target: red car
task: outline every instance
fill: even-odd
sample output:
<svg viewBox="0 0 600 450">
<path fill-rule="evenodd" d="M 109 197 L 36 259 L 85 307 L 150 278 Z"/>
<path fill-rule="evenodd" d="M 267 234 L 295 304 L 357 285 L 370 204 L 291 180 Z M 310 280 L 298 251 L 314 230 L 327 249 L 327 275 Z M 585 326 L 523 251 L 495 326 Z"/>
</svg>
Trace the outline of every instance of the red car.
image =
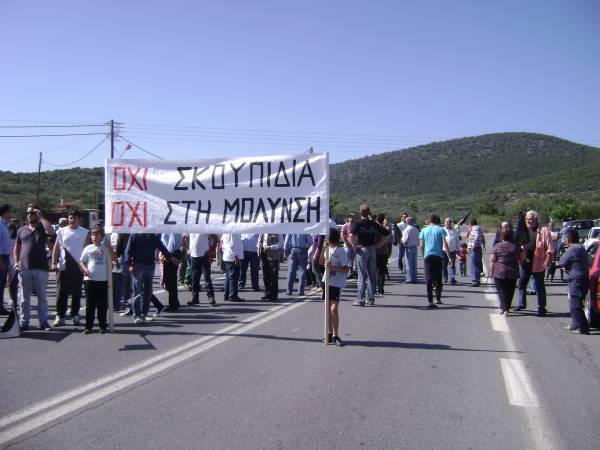
<svg viewBox="0 0 600 450">
<path fill-rule="evenodd" d="M 598 251 L 598 244 L 594 245 L 595 249 L 591 249 L 590 255 L 594 255 L 592 261 L 593 261 L 590 267 L 589 276 L 590 285 L 589 286 L 589 293 L 584 302 L 584 311 L 591 327 L 600 328 L 600 251 Z"/>
</svg>

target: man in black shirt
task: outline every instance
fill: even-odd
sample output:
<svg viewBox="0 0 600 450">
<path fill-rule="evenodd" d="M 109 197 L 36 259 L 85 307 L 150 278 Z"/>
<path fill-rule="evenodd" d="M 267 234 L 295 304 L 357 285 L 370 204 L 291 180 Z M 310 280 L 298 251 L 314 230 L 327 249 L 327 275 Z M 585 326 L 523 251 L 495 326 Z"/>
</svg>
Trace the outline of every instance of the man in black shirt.
<svg viewBox="0 0 600 450">
<path fill-rule="evenodd" d="M 27 330 L 29 326 L 30 314 L 30 302 L 32 291 L 36 292 L 38 303 L 37 311 L 40 329 L 47 330 L 51 328 L 48 324 L 47 284 L 49 267 L 47 256 L 47 247 L 48 237 L 52 237 L 56 234 L 47 220 L 42 218 L 40 209 L 37 205 L 31 204 L 27 208 L 27 218 L 28 224 L 20 228 L 17 233 L 14 251 L 15 270 L 19 270 L 20 288 L 20 324 L 21 330 Z"/>
<path fill-rule="evenodd" d="M 376 249 L 387 244 L 391 237 L 391 232 L 373 220 L 369 219 L 370 214 L 370 207 L 366 204 L 360 204 L 360 213 L 361 219 L 353 223 L 350 229 L 352 246 L 357 256 L 356 256 L 358 275 L 358 289 L 357 300 L 352 304 L 355 306 L 365 306 L 365 301 L 368 306 L 374 306 L 376 268 Z"/>
</svg>

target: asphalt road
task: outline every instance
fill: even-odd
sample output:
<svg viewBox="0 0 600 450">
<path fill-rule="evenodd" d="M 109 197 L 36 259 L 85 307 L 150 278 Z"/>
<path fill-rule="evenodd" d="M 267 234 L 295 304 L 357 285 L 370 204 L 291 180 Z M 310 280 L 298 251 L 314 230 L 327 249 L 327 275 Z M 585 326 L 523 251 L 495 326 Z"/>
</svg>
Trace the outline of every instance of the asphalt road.
<svg viewBox="0 0 600 450">
<path fill-rule="evenodd" d="M 344 348 L 322 345 L 323 303 L 315 296 L 281 298 L 277 305 L 258 301 L 260 293 L 242 291 L 246 304 L 225 303 L 217 292 L 218 306 L 186 307 L 141 328 L 118 316 L 114 333 L 85 335 L 71 325 L 48 332 L 29 331 L 20 338 L 0 341 L 2 360 L 0 391 L 0 448 L 30 449 L 45 448 L 151 449 L 158 448 L 239 449 L 278 448 L 309 449 L 402 448 L 485 449 L 540 448 L 596 449 L 600 440 L 600 330 L 592 330 L 592 336 L 574 335 L 561 329 L 569 323 L 565 284 L 549 284 L 549 316 L 540 319 L 534 315 L 535 298 L 528 301 L 532 310 L 505 318 L 498 316 L 492 286 L 469 287 L 466 277 L 457 286 L 444 286 L 444 306 L 428 311 L 424 284 L 405 285 L 392 260 L 392 277 L 383 296 L 376 297 L 376 307 L 351 307 L 356 290 L 354 281 L 343 292 L 341 311 L 341 335 L 347 344 Z M 191 294 L 182 288 L 180 298 L 184 306 Z M 283 269 L 279 287 L 284 290 Z"/>
</svg>

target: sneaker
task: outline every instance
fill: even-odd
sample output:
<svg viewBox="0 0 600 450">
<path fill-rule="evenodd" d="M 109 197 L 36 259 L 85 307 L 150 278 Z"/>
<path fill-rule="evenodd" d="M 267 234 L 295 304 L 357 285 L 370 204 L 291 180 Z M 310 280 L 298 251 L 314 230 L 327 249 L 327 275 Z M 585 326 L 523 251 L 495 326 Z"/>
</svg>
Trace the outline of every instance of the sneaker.
<svg viewBox="0 0 600 450">
<path fill-rule="evenodd" d="M 442 304 L 444 303 L 440 300 L 436 300 L 435 303 L 436 304 Z"/>
<path fill-rule="evenodd" d="M 133 308 L 129 308 L 124 311 L 125 312 L 120 313 L 120 316 L 123 317 L 129 316 L 133 315 Z"/>
<path fill-rule="evenodd" d="M 29 329 L 29 325 L 28 323 L 20 322 L 19 325 L 20 330 L 23 331 L 27 331 Z"/>
<path fill-rule="evenodd" d="M 451 286 L 452 285 L 456 285 L 457 283 L 458 282 L 454 279 L 450 281 Z"/>
<path fill-rule="evenodd" d="M 39 325 L 40 330 L 44 331 L 48 331 L 52 329 L 51 328 L 50 325 L 46 322 L 44 322 Z"/>
<path fill-rule="evenodd" d="M 523 306 L 518 306 L 514 308 L 513 307 L 513 311 L 521 311 L 525 309 L 525 307 Z"/>
<path fill-rule="evenodd" d="M 438 307 L 432 302 L 431 301 L 428 305 L 428 308 L 431 309 L 435 309 Z"/>
<path fill-rule="evenodd" d="M 158 306 L 156 311 L 153 316 L 154 317 L 159 317 L 164 310 L 166 309 L 165 305 L 162 305 L 162 304 Z"/>
<path fill-rule="evenodd" d="M 470 287 L 479 287 L 480 285 L 480 283 L 476 282 L 475 283 L 471 283 Z"/>
<path fill-rule="evenodd" d="M 337 336 L 336 336 L 334 337 L 333 338 L 333 342 L 336 346 L 341 347 L 345 346 L 345 345 L 341 339 Z"/>
<path fill-rule="evenodd" d="M 356 306 L 363 307 L 365 306 L 365 302 L 364 301 L 360 302 L 362 301 L 356 301 L 352 303 L 352 306 Z"/>
<path fill-rule="evenodd" d="M 231 302 L 245 302 L 245 299 L 241 298 L 238 296 L 232 296 L 230 299 Z"/>
<path fill-rule="evenodd" d="M 288 296 L 292 296 L 294 294 L 291 292 L 286 292 L 287 297 Z"/>
<path fill-rule="evenodd" d="M 371 300 L 367 302 L 366 305 L 366 306 L 370 306 L 371 307 L 375 305 L 375 301 L 373 300 Z"/>
<path fill-rule="evenodd" d="M 107 330 L 105 329 L 107 328 L 100 328 L 99 330 L 99 334 L 105 334 Z"/>
<path fill-rule="evenodd" d="M 83 334 L 92 334 L 92 330 L 88 328 L 86 328 L 83 330 Z"/>
<path fill-rule="evenodd" d="M 57 327 L 64 326 L 65 324 L 64 318 L 56 317 L 52 325 L 52 327 Z"/>
<path fill-rule="evenodd" d="M 208 296 L 209 304 L 212 306 L 216 306 L 216 301 L 214 295 L 210 296 L 210 295 Z"/>
<path fill-rule="evenodd" d="M 187 302 L 187 305 L 192 306 L 197 305 L 199 304 L 199 300 L 192 300 Z"/>
<path fill-rule="evenodd" d="M 81 324 L 81 319 L 80 315 L 74 315 L 72 318 L 74 327 L 75 326 L 80 326 Z"/>
<path fill-rule="evenodd" d="M 144 319 L 141 318 L 141 317 L 137 317 L 134 319 L 134 323 L 137 325 L 143 325 L 144 323 Z"/>
<path fill-rule="evenodd" d="M 538 310 L 538 311 L 536 315 L 539 317 L 543 317 L 547 315 L 547 310 L 543 309 L 542 309 Z"/>
</svg>

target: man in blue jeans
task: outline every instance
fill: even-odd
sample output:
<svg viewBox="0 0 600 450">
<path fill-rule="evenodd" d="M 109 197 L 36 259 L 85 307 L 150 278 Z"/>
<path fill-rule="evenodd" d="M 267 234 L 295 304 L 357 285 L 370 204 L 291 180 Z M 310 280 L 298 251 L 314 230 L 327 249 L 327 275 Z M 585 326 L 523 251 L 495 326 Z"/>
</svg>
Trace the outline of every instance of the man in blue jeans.
<svg viewBox="0 0 600 450">
<path fill-rule="evenodd" d="M 419 232 L 415 225 L 414 218 L 409 215 L 405 220 L 406 226 L 402 234 L 401 241 L 404 247 L 404 253 L 406 261 L 406 278 L 405 283 L 410 284 L 417 284 L 417 256 L 419 241 Z"/>
<path fill-rule="evenodd" d="M 313 240 L 311 235 L 307 234 L 287 234 L 285 238 L 284 245 L 285 255 L 288 256 L 288 264 L 287 295 L 292 295 L 293 291 L 293 287 L 297 271 L 300 270 L 299 280 L 298 295 L 304 295 L 308 257 L 308 249 L 312 243 Z"/>
<path fill-rule="evenodd" d="M 20 328 L 24 331 L 28 329 L 30 318 L 30 301 L 33 291 L 37 294 L 38 306 L 37 310 L 40 329 L 45 331 L 51 329 L 48 323 L 47 287 L 49 266 L 46 254 L 46 245 L 49 236 L 53 237 L 55 233 L 50 223 L 41 217 L 41 211 L 38 205 L 30 204 L 27 208 L 27 225 L 22 226 L 17 232 L 14 251 L 15 270 L 19 270 L 20 290 Z"/>
<path fill-rule="evenodd" d="M 360 204 L 360 213 L 361 219 L 353 223 L 351 227 L 351 242 L 356 254 L 356 258 L 358 271 L 358 287 L 357 300 L 352 304 L 356 306 L 374 305 L 374 301 L 376 277 L 376 252 L 377 248 L 387 245 L 392 236 L 390 231 L 373 220 L 369 220 L 370 212 L 370 207 L 366 204 Z"/>
<path fill-rule="evenodd" d="M 143 325 L 149 310 L 150 301 L 152 296 L 153 281 L 155 270 L 155 253 L 157 249 L 175 266 L 178 264 L 178 259 L 172 255 L 161 241 L 160 235 L 147 233 L 131 234 L 125 251 L 128 270 L 133 275 L 134 283 L 133 316 L 135 325 Z"/>
<path fill-rule="evenodd" d="M 480 286 L 480 279 L 483 268 L 482 254 L 485 249 L 485 238 L 482 230 L 477 224 L 477 220 L 473 218 L 470 221 L 470 226 L 468 234 L 468 248 L 470 249 L 471 269 L 471 275 L 472 287 L 476 287 Z"/>
</svg>

